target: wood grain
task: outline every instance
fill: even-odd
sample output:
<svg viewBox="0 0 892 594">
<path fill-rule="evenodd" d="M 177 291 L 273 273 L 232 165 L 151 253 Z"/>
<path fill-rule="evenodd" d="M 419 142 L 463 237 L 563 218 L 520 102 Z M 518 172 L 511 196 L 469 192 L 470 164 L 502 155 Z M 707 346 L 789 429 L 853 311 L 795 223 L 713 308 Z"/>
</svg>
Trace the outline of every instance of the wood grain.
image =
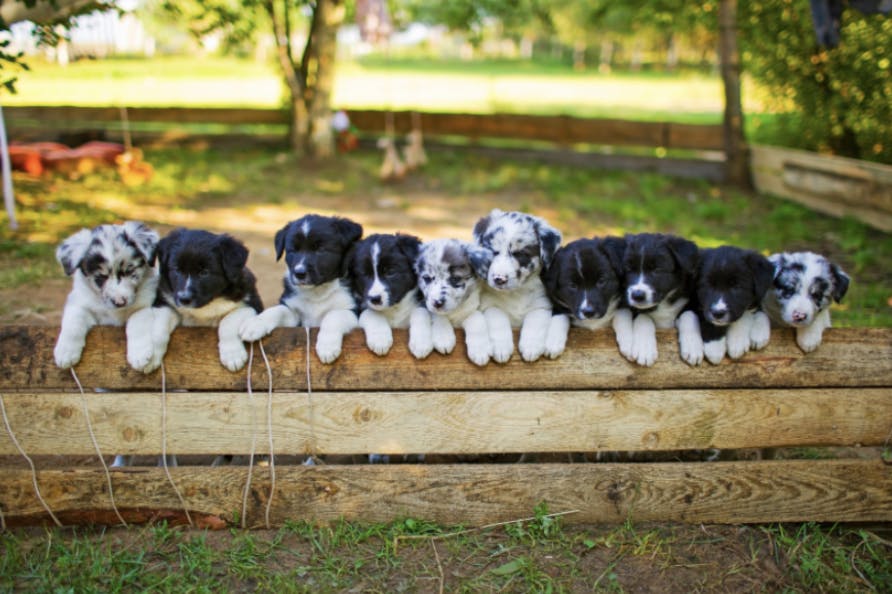
<svg viewBox="0 0 892 594">
<path fill-rule="evenodd" d="M 577 511 L 564 519 L 574 523 L 619 523 L 629 519 L 635 521 L 741 523 L 816 521 L 821 522 L 892 522 L 892 469 L 879 461 L 828 460 L 657 464 L 590 464 L 428 465 L 279 467 L 271 512 L 272 523 L 278 526 L 290 519 L 329 522 L 340 519 L 383 522 L 412 516 L 445 524 L 479 525 L 527 517 L 538 503 L 545 502 L 551 512 Z M 233 522 L 234 512 L 240 509 L 246 468 L 179 468 L 170 470 L 192 513 Z M 106 479 L 101 470 L 40 471 L 39 483 L 42 494 L 54 512 L 76 517 L 72 512 L 109 509 Z M 112 472 L 117 503 L 123 510 L 178 510 L 182 509 L 161 468 L 132 468 Z M 0 469 L 0 504 L 8 521 L 35 522 L 45 521 L 45 513 L 35 497 L 29 471 Z M 248 523 L 260 526 L 269 493 L 268 472 L 255 469 L 249 498 Z"/>
<path fill-rule="evenodd" d="M 346 336 L 343 355 L 332 365 L 324 365 L 311 353 L 310 373 L 313 392 L 331 391 L 556 390 L 749 388 L 841 388 L 892 387 L 892 328 L 828 329 L 821 347 L 806 355 L 794 343 L 792 330 L 773 330 L 770 346 L 737 360 L 692 368 L 679 359 L 674 332 L 666 331 L 659 334 L 660 358 L 652 368 L 639 367 L 622 359 L 610 333 L 572 329 L 564 354 L 558 359 L 525 363 L 515 354 L 509 363 L 476 368 L 466 357 L 461 331 L 455 352 L 447 356 L 435 354 L 419 362 L 408 353 L 406 331 L 394 331 L 394 348 L 383 358 L 368 351 L 360 330 Z M 76 388 L 68 371 L 56 369 L 51 355 L 59 328 L 50 327 L 0 326 L 0 389 L 7 391 L 72 390 Z M 246 371 L 230 373 L 219 364 L 214 329 L 182 328 L 175 331 L 165 360 L 168 390 L 246 390 Z M 93 328 L 77 371 L 86 389 L 158 391 L 161 383 L 160 372 L 144 375 L 127 367 L 123 328 Z M 263 341 L 273 369 L 274 388 L 278 391 L 305 391 L 307 373 L 304 329 L 278 329 Z M 255 357 L 253 384 L 258 391 L 266 388 L 266 374 L 260 357 Z"/>
<path fill-rule="evenodd" d="M 772 447 L 882 445 L 892 429 L 892 389 L 880 388 L 844 392 L 823 389 L 767 390 L 532 392 L 325 393 L 313 395 L 285 392 L 273 395 L 273 431 L 276 453 L 354 454 L 563 452 L 640 451 L 717 448 L 728 449 Z M 172 393 L 167 398 L 167 449 L 178 454 L 249 454 L 252 437 L 257 439 L 257 453 L 268 453 L 266 394 L 255 394 L 253 403 L 245 393 Z M 80 393 L 17 393 L 4 396 L 9 421 L 20 443 L 30 455 L 93 455 L 95 451 L 83 417 Z M 161 454 L 161 395 L 157 393 L 92 393 L 87 395 L 91 423 L 102 452 L 109 454 Z M 19 454 L 5 431 L 0 431 L 0 456 Z"/>
</svg>

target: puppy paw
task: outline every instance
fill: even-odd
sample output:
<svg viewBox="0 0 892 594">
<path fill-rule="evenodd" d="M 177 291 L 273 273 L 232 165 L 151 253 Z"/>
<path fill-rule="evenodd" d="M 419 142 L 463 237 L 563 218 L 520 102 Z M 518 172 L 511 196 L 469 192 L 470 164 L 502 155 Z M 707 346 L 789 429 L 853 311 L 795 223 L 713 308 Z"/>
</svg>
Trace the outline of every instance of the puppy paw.
<svg viewBox="0 0 892 594">
<path fill-rule="evenodd" d="M 569 328 L 569 320 L 564 316 L 553 316 L 546 336 L 544 353 L 549 359 L 554 359 L 560 356 L 565 349 Z"/>
<path fill-rule="evenodd" d="M 684 335 L 679 332 L 679 348 L 681 357 L 688 365 L 697 366 L 702 363 L 704 356 L 704 346 L 701 338 L 695 334 L 690 334 Z"/>
<path fill-rule="evenodd" d="M 242 341 L 249 342 L 254 342 L 268 335 L 277 327 L 271 323 L 261 315 L 248 318 L 240 326 L 238 332 Z"/>
<path fill-rule="evenodd" d="M 750 340 L 749 331 L 748 329 L 744 332 L 735 332 L 729 331 L 727 337 L 727 354 L 732 359 L 738 359 L 747 353 L 750 347 Z"/>
<path fill-rule="evenodd" d="M 466 343 L 468 359 L 477 366 L 484 366 L 488 364 L 491 358 L 491 350 L 488 340 L 479 341 L 468 338 Z"/>
<path fill-rule="evenodd" d="M 418 359 L 423 359 L 430 355 L 434 348 L 434 345 L 429 334 L 422 337 L 417 333 L 410 330 L 409 341 L 408 346 L 409 350 L 414 357 Z"/>
<path fill-rule="evenodd" d="M 233 341 L 220 342 L 219 347 L 220 360 L 223 366 L 229 371 L 234 372 L 242 369 L 247 362 L 248 358 L 248 354 L 241 340 Z"/>
<path fill-rule="evenodd" d="M 770 337 L 770 320 L 766 313 L 760 311 L 754 314 L 752 324 L 750 331 L 750 347 L 757 350 L 765 347 L 769 343 Z"/>
<path fill-rule="evenodd" d="M 633 352 L 634 361 L 639 365 L 649 367 L 655 363 L 658 357 L 658 351 L 655 338 L 651 339 L 638 340 L 634 343 Z"/>
<path fill-rule="evenodd" d="M 366 330 L 366 341 L 368 348 L 378 356 L 383 356 L 387 354 L 391 348 L 393 343 L 393 339 L 392 330 L 387 326 L 383 326 L 379 328 Z"/>
<path fill-rule="evenodd" d="M 707 361 L 714 365 L 718 365 L 724 357 L 726 350 L 726 346 L 725 339 L 723 339 L 706 342 L 703 344 L 704 355 Z"/>
<path fill-rule="evenodd" d="M 153 344 L 151 339 L 141 339 L 128 340 L 127 349 L 127 360 L 129 365 L 134 369 L 138 371 L 142 371 L 152 363 L 154 353 Z"/>
<path fill-rule="evenodd" d="M 493 337 L 491 345 L 491 351 L 492 359 L 499 363 L 505 363 L 509 361 L 514 351 L 513 337 L 510 332 L 506 336 Z"/>
<path fill-rule="evenodd" d="M 54 357 L 56 365 L 61 368 L 66 369 L 74 366 L 80 361 L 84 345 L 83 343 L 79 343 L 72 341 L 61 339 L 56 345 L 54 351 Z"/>
<path fill-rule="evenodd" d="M 435 323 L 432 332 L 432 336 L 433 348 L 442 354 L 450 354 L 454 349 L 456 342 L 455 332 L 451 325 Z"/>
<path fill-rule="evenodd" d="M 316 344 L 316 353 L 320 361 L 325 364 L 329 364 L 333 362 L 340 356 L 342 348 L 342 340 L 341 336 L 328 334 L 320 332 Z"/>
<path fill-rule="evenodd" d="M 812 352 L 818 348 L 822 341 L 822 333 L 821 329 L 815 330 L 814 325 L 803 328 L 797 329 L 796 337 L 796 341 L 798 345 L 804 352 L 808 353 Z"/>
</svg>

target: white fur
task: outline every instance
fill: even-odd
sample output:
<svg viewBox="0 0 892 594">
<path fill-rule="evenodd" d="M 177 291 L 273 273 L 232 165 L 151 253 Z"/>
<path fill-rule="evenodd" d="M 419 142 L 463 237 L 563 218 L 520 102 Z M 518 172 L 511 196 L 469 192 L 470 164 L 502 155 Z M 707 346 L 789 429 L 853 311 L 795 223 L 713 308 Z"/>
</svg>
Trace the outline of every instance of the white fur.
<svg viewBox="0 0 892 594">
<path fill-rule="evenodd" d="M 739 359 L 748 352 L 750 345 L 750 337 L 753 320 L 753 311 L 746 311 L 739 319 L 728 325 L 726 336 L 727 354 L 732 359 Z"/>
<path fill-rule="evenodd" d="M 753 315 L 752 325 L 750 331 L 750 348 L 758 350 L 764 348 L 768 343 L 770 339 L 770 318 L 762 311 L 756 311 Z"/>
<path fill-rule="evenodd" d="M 393 306 L 378 310 L 374 309 L 366 309 L 359 315 L 359 326 L 363 329 L 369 349 L 379 355 L 386 355 L 392 346 L 393 341 L 392 328 L 410 328 L 410 334 L 415 329 L 411 327 L 410 321 L 413 313 L 418 307 L 414 291 L 410 291 L 399 303 Z"/>
<path fill-rule="evenodd" d="M 645 366 L 651 366 L 657 361 L 658 353 L 654 320 L 648 315 L 639 315 L 632 321 L 632 340 L 631 359 L 640 365 Z"/>
<path fill-rule="evenodd" d="M 712 365 L 717 365 L 721 362 L 725 355 L 727 350 L 726 337 L 722 337 L 719 339 L 707 342 L 704 342 L 704 356 Z"/>
<path fill-rule="evenodd" d="M 678 336 L 680 355 L 683 360 L 690 365 L 697 366 L 703 361 L 704 355 L 704 346 L 700 329 L 699 320 L 696 314 L 692 311 L 686 311 L 680 315 L 676 323 L 678 331 Z"/>
</svg>

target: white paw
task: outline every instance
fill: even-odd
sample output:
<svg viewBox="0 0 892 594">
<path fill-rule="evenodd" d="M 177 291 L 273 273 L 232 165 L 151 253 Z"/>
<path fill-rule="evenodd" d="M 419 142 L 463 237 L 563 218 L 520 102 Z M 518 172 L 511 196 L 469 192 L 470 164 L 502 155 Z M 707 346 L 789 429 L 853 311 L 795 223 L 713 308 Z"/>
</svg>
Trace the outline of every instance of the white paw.
<svg viewBox="0 0 892 594">
<path fill-rule="evenodd" d="M 818 348 L 822 341 L 822 331 L 820 330 L 814 331 L 814 325 L 808 327 L 800 329 L 797 329 L 796 340 L 797 343 L 802 350 L 807 353 L 812 352 Z"/>
<path fill-rule="evenodd" d="M 704 343 L 704 356 L 712 365 L 718 365 L 724 357 L 726 349 L 725 338 L 707 342 Z"/>
<path fill-rule="evenodd" d="M 466 343 L 468 359 L 477 366 L 484 366 L 488 364 L 491 358 L 491 348 L 488 340 L 484 339 L 477 340 L 468 335 Z"/>
<path fill-rule="evenodd" d="M 532 336 L 524 335 L 519 342 L 518 348 L 524 361 L 532 362 L 538 360 L 545 351 L 545 343 L 542 336 Z"/>
<path fill-rule="evenodd" d="M 127 342 L 127 360 L 130 366 L 136 370 L 141 371 L 150 365 L 153 359 L 154 351 L 152 342 L 150 338 L 136 338 Z"/>
<path fill-rule="evenodd" d="M 683 333 L 679 332 L 679 341 L 680 355 L 683 360 L 690 365 L 697 366 L 702 363 L 704 356 L 704 345 L 698 333 Z"/>
<path fill-rule="evenodd" d="M 268 335 L 277 327 L 261 315 L 247 318 L 239 327 L 239 335 L 241 339 L 246 342 L 254 342 Z"/>
<path fill-rule="evenodd" d="M 640 365 L 649 367 L 655 363 L 658 357 L 658 350 L 655 335 L 643 337 L 639 336 L 633 346 L 632 352 L 634 361 Z"/>
<path fill-rule="evenodd" d="M 454 330 L 451 325 L 441 324 L 434 324 L 432 335 L 433 348 L 442 354 L 448 354 L 453 351 L 456 343 L 456 339 Z"/>
<path fill-rule="evenodd" d="M 382 327 L 366 330 L 366 341 L 368 348 L 378 356 L 383 356 L 387 354 L 391 348 L 393 343 L 393 339 L 392 330 L 387 326 L 380 326 Z"/>
<path fill-rule="evenodd" d="M 340 356 L 342 348 L 342 337 L 335 333 L 324 333 L 320 331 L 316 344 L 316 353 L 321 362 L 325 364 L 330 364 Z"/>
<path fill-rule="evenodd" d="M 424 332 L 424 336 L 419 336 L 419 332 L 414 332 L 410 329 L 408 348 L 414 357 L 418 359 L 425 359 L 433 350 L 434 346 L 430 334 Z"/>
<path fill-rule="evenodd" d="M 512 333 L 509 332 L 500 336 L 492 338 L 491 351 L 492 359 L 499 363 L 505 363 L 510 360 L 514 350 L 513 337 Z"/>
<path fill-rule="evenodd" d="M 770 337 L 770 318 L 763 312 L 759 311 L 754 314 L 750 334 L 750 347 L 757 350 L 765 347 L 769 343 Z"/>
<path fill-rule="evenodd" d="M 84 344 L 66 340 L 60 339 L 56 345 L 54 351 L 54 356 L 56 365 L 61 368 L 66 369 L 75 365 L 80 361 Z"/>
<path fill-rule="evenodd" d="M 549 327 L 546 337 L 544 354 L 550 359 L 554 359 L 560 356 L 565 349 L 569 328 L 569 319 L 565 316 L 553 316 L 551 321 Z"/>
<path fill-rule="evenodd" d="M 233 341 L 220 341 L 219 347 L 220 361 L 225 368 L 233 372 L 242 369 L 248 360 L 248 354 L 243 343 L 238 339 Z"/>
<path fill-rule="evenodd" d="M 744 332 L 733 332 L 729 331 L 727 337 L 727 354 L 732 359 L 739 359 L 748 352 L 750 345 L 750 339 L 748 327 Z"/>
</svg>

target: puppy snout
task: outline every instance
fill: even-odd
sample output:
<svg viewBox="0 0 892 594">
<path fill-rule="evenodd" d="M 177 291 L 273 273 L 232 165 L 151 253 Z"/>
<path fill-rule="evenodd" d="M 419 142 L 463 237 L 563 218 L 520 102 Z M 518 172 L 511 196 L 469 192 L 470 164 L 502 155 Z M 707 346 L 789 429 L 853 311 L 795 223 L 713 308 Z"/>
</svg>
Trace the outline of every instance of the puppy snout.
<svg viewBox="0 0 892 594">
<path fill-rule="evenodd" d="M 642 289 L 634 289 L 630 291 L 629 296 L 630 300 L 634 303 L 642 303 L 646 301 L 647 297 L 646 292 Z"/>
<path fill-rule="evenodd" d="M 498 287 L 504 287 L 508 282 L 508 277 L 504 275 L 494 275 L 492 278 L 494 285 Z"/>
<path fill-rule="evenodd" d="M 713 305 L 709 311 L 710 315 L 714 321 L 719 322 L 724 322 L 728 320 L 730 313 L 726 306 L 722 305 Z"/>
<path fill-rule="evenodd" d="M 432 303 L 433 307 L 438 310 L 442 309 L 445 305 L 447 300 L 443 297 L 442 297 L 435 299 Z"/>
<path fill-rule="evenodd" d="M 382 305 L 383 301 L 382 297 L 379 295 L 371 295 L 368 299 L 370 304 L 378 306 Z"/>
<path fill-rule="evenodd" d="M 294 267 L 293 272 L 294 277 L 299 281 L 305 281 L 308 277 L 308 272 L 306 266 L 302 265 Z"/>
<path fill-rule="evenodd" d="M 582 319 L 586 319 L 594 317 L 595 313 L 595 308 L 592 304 L 587 304 L 580 307 L 579 312 L 579 317 Z"/>
<path fill-rule="evenodd" d="M 176 300 L 178 305 L 183 306 L 189 306 L 193 303 L 194 299 L 194 294 L 190 291 L 184 290 L 176 292 Z"/>
<path fill-rule="evenodd" d="M 112 304 L 116 307 L 120 308 L 128 305 L 128 299 L 123 296 L 115 296 L 110 299 Z"/>
<path fill-rule="evenodd" d="M 809 317 L 807 313 L 799 311 L 794 311 L 791 316 L 793 322 L 799 323 L 806 322 Z"/>
</svg>

